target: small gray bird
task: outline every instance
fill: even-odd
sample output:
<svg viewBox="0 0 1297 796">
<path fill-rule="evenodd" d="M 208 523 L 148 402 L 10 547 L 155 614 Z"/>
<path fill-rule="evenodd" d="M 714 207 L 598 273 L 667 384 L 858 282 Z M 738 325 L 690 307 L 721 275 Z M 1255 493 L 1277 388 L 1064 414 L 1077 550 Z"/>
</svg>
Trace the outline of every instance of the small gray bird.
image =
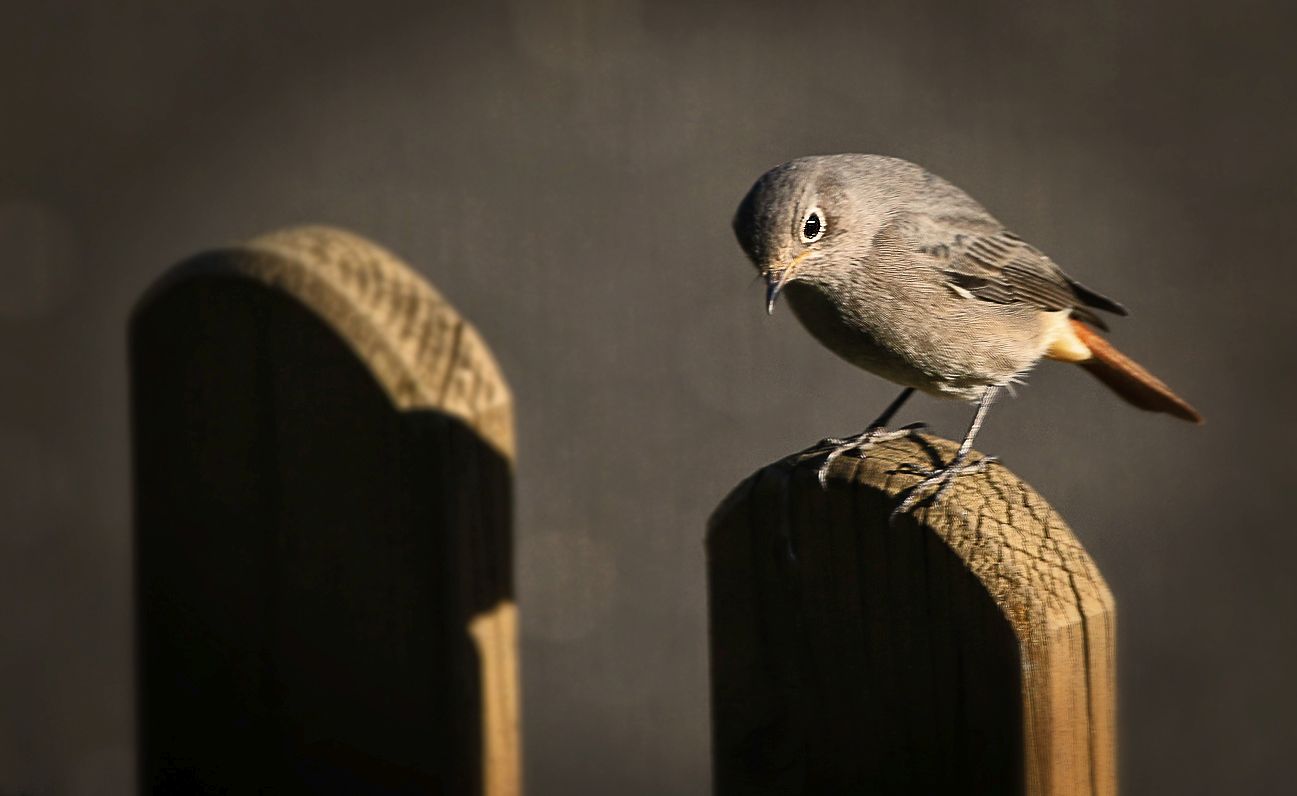
<svg viewBox="0 0 1297 796">
<path fill-rule="evenodd" d="M 864 432 L 852 438 L 826 440 L 833 446 L 818 474 L 823 484 L 834 460 L 852 450 L 863 455 L 874 444 L 908 433 L 886 431 L 886 424 L 914 391 L 975 402 L 977 410 L 954 459 L 944 467 L 912 470 L 924 476 L 895 511 L 903 514 L 930 490 L 936 503 L 960 474 L 982 470 L 991 459 L 968 462 L 973 440 L 997 391 L 1022 379 L 1042 357 L 1080 364 L 1133 405 L 1199 423 L 1202 416 L 1158 379 L 1110 346 L 1093 328 L 1108 329 L 1096 310 L 1125 315 L 1122 305 L 1077 283 L 1041 252 L 1012 233 L 963 191 L 912 163 L 878 155 L 842 154 L 796 159 L 765 172 L 742 201 L 732 224 L 740 244 L 766 281 L 768 312 L 781 294 L 810 333 L 844 360 L 904 386 L 904 390 Z"/>
</svg>

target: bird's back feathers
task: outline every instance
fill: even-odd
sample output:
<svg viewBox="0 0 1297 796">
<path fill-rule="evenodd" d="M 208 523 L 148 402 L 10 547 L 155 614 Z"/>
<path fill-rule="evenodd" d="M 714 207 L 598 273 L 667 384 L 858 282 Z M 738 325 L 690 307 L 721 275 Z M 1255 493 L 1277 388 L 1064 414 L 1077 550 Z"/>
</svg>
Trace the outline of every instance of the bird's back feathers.
<svg viewBox="0 0 1297 796">
<path fill-rule="evenodd" d="M 915 249 L 936 259 L 946 279 L 973 298 L 999 304 L 1024 303 L 1047 312 L 1070 309 L 1074 315 L 1099 328 L 1107 330 L 1107 325 L 1092 308 L 1125 315 L 1126 311 L 1121 304 L 1077 283 L 1046 255 L 1008 230 L 1001 228 L 988 232 L 978 231 L 958 219 L 934 219 L 927 223 L 909 224 L 916 238 Z M 983 226 L 986 220 L 978 219 L 978 226 Z"/>
</svg>

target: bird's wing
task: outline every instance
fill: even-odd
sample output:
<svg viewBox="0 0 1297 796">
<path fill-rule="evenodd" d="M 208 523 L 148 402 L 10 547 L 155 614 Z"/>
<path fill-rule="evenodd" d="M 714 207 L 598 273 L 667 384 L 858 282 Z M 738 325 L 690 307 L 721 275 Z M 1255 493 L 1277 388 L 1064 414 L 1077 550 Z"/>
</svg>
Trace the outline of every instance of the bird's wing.
<svg viewBox="0 0 1297 796">
<path fill-rule="evenodd" d="M 980 218 L 974 223 L 962 223 L 957 219 L 940 219 L 929 217 L 913 217 L 901 221 L 918 250 L 932 258 L 948 282 L 956 291 L 975 299 L 1000 304 L 1028 304 L 1046 311 L 1070 310 L 1078 318 L 1106 330 L 1107 326 L 1091 307 L 1125 316 L 1126 310 L 1120 304 L 1081 285 L 1067 275 L 1047 256 L 1011 232 Z"/>
</svg>

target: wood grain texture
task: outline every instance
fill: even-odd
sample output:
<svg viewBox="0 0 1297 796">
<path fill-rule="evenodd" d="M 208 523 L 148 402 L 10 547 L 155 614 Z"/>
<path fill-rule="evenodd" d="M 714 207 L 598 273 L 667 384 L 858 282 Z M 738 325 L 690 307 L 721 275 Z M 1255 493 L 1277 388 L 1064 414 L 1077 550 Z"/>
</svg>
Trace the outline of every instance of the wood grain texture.
<svg viewBox="0 0 1297 796">
<path fill-rule="evenodd" d="M 900 493 L 919 479 L 896 471 L 905 462 L 929 467 L 938 457 L 948 461 L 957 446 L 945 440 L 918 435 L 879 446 L 864 460 L 845 458 L 836 463 L 826 491 L 815 480 L 823 452 L 807 451 L 767 466 L 738 486 L 718 508 L 709 525 L 708 544 L 715 792 L 721 796 L 748 794 L 964 793 L 1107 794 L 1115 793 L 1115 604 L 1100 574 L 1060 516 L 1033 490 L 1001 465 L 961 478 L 938 506 L 921 506 L 889 528 L 887 518 Z"/>
<path fill-rule="evenodd" d="M 305 227 L 195 257 L 166 274 L 139 303 L 131 323 L 132 410 L 135 463 L 140 780 L 146 792 L 478 793 L 509 796 L 519 791 L 517 632 L 513 600 L 511 520 L 513 425 L 510 392 L 477 331 L 419 277 L 383 249 L 339 230 Z"/>
</svg>

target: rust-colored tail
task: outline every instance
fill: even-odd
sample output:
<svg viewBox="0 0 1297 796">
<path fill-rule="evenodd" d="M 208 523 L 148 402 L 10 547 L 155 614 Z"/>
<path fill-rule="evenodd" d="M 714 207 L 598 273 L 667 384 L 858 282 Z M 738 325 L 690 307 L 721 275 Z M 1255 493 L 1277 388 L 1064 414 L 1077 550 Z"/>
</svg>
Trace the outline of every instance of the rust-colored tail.
<svg viewBox="0 0 1297 796">
<path fill-rule="evenodd" d="M 1106 339 L 1079 321 L 1072 319 L 1071 324 L 1077 336 L 1091 351 L 1093 358 L 1078 363 L 1120 396 L 1135 406 L 1146 410 L 1167 413 L 1179 418 L 1199 424 L 1203 422 L 1202 416 L 1190 405 L 1176 394 L 1164 383 L 1135 362 L 1111 346 Z"/>
</svg>

